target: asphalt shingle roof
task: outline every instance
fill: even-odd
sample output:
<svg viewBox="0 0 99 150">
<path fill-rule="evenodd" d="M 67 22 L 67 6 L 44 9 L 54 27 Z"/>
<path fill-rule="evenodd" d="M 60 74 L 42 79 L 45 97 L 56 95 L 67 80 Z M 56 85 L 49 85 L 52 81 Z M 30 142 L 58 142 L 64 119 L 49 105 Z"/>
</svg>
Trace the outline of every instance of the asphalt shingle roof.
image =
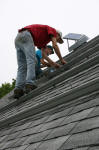
<svg viewBox="0 0 99 150">
<path fill-rule="evenodd" d="M 81 47 L 64 57 L 68 61 L 68 65 L 64 65 L 63 67 L 51 74 L 47 69 L 47 75 L 38 80 L 38 85 L 39 87 L 28 95 L 23 96 L 19 101 L 12 99 L 7 99 L 12 92 L 7 95 L 0 100 L 0 150 L 98 150 L 99 148 L 99 48 L 99 35 Z"/>
</svg>

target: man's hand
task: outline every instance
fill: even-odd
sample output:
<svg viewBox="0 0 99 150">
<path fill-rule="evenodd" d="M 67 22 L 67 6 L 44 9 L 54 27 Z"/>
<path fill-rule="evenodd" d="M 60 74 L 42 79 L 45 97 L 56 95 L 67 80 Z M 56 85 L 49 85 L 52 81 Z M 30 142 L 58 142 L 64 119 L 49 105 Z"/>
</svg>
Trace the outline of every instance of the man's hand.
<svg viewBox="0 0 99 150">
<path fill-rule="evenodd" d="M 63 65 L 68 63 L 63 59 L 62 59 L 60 60 Z"/>
<path fill-rule="evenodd" d="M 59 68 L 60 66 L 60 64 L 55 63 L 52 65 L 56 68 Z"/>
<path fill-rule="evenodd" d="M 43 65 L 43 67 L 51 67 L 51 65 L 42 58 L 40 61 Z"/>
</svg>

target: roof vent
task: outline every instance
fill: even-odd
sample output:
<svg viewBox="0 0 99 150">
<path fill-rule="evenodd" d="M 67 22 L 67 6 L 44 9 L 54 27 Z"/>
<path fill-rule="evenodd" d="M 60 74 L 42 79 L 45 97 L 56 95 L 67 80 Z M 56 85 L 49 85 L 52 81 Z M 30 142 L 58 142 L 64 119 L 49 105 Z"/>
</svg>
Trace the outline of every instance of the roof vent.
<svg viewBox="0 0 99 150">
<path fill-rule="evenodd" d="M 85 35 L 81 34 L 70 33 L 66 35 L 63 37 L 63 39 L 67 39 L 68 49 L 70 53 L 73 49 L 74 50 L 79 47 L 83 44 L 86 43 L 89 38 Z M 69 46 L 69 40 L 73 40 L 76 42 L 71 46 Z"/>
</svg>

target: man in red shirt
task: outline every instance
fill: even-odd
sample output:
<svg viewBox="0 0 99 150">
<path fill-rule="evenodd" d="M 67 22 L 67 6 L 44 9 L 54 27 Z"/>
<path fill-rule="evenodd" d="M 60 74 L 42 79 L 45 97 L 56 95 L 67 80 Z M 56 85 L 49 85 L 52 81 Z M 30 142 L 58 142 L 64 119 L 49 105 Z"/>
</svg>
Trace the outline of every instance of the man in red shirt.
<svg viewBox="0 0 99 150">
<path fill-rule="evenodd" d="M 32 90 L 33 90 L 38 87 L 37 86 L 35 80 L 35 46 L 39 47 L 42 51 L 43 55 L 45 58 L 50 64 L 52 66 L 56 68 L 58 68 L 61 66 L 55 62 L 54 62 L 48 57 L 44 51 L 44 49 L 49 42 L 52 41 L 52 45 L 55 51 L 55 52 L 59 58 L 62 64 L 66 64 L 66 62 L 62 57 L 59 48 L 57 44 L 57 42 L 61 44 L 63 43 L 62 37 L 62 33 L 51 27 L 47 25 L 42 25 L 36 24 L 34 25 L 30 25 L 23 28 L 19 30 L 19 31 L 15 40 L 15 46 L 17 51 L 17 55 L 18 69 L 16 83 L 14 93 L 14 97 L 17 98 L 22 97 L 20 96 L 24 95 L 24 91 L 23 90 L 25 86 L 26 92 L 27 93 L 28 93 Z"/>
</svg>

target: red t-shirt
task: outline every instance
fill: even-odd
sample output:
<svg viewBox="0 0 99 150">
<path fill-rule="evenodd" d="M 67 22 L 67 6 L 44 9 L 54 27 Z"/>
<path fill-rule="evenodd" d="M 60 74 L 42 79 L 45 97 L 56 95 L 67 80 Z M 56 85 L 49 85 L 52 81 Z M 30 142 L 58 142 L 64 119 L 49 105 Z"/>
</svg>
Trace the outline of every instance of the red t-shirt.
<svg viewBox="0 0 99 150">
<path fill-rule="evenodd" d="M 33 39 L 35 46 L 42 48 L 46 46 L 48 42 L 49 43 L 51 40 L 51 36 L 49 35 L 53 35 L 55 38 L 57 34 L 56 29 L 53 28 L 47 25 L 43 25 L 35 24 L 34 25 L 30 25 L 23 28 L 18 31 L 20 32 L 24 30 L 26 30 L 30 31 L 33 38 Z"/>
</svg>

